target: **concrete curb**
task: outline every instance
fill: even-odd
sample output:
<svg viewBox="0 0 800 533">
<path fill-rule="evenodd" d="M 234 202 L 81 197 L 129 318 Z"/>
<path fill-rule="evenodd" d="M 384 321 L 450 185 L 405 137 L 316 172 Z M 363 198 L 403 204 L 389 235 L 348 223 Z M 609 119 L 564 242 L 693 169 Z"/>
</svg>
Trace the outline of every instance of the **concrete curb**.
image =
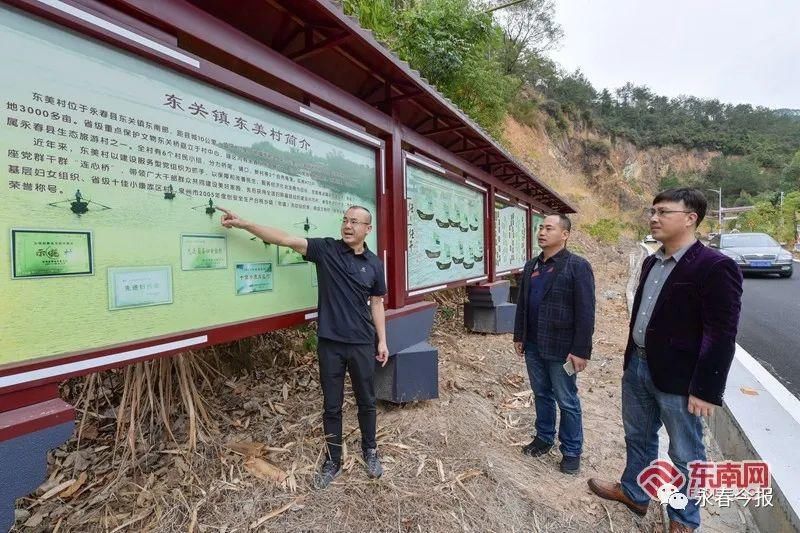
<svg viewBox="0 0 800 533">
<path fill-rule="evenodd" d="M 761 532 L 800 532 L 800 457 L 797 453 L 797 446 L 800 442 L 800 401 L 738 344 L 729 375 L 722 409 L 717 409 L 708 421 L 709 427 L 725 457 L 734 460 L 763 460 L 769 464 L 773 494 L 773 507 L 749 507 L 753 517 Z"/>
</svg>

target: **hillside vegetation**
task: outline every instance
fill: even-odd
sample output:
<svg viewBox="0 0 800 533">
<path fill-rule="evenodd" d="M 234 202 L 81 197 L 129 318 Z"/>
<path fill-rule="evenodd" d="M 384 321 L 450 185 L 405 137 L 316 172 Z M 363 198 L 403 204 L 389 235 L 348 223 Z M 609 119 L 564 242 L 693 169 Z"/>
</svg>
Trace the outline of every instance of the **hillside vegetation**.
<svg viewBox="0 0 800 533">
<path fill-rule="evenodd" d="M 596 192 L 598 177 L 619 182 L 621 194 L 604 197 L 604 208 L 594 215 L 611 216 L 621 209 L 627 214 L 635 196 L 643 203 L 657 189 L 685 185 L 723 190 L 723 206 L 759 205 L 759 215 L 748 214 L 736 222 L 742 227 L 766 230 L 785 240 L 794 240 L 794 191 L 800 191 L 800 111 L 728 104 L 716 100 L 684 96 L 672 98 L 656 94 L 646 86 L 629 83 L 619 88 L 596 89 L 580 71 L 566 72 L 546 56 L 564 35 L 554 18 L 554 0 L 529 0 L 525 2 L 461 0 L 343 0 L 343 9 L 366 27 L 500 141 L 511 148 L 520 147 L 519 128 L 509 126 L 509 115 L 517 125 L 545 131 L 565 164 L 573 171 L 580 158 L 585 164 L 584 183 L 589 191 Z M 653 150 L 675 155 L 679 151 L 696 162 L 686 165 L 660 165 L 653 173 L 631 182 L 630 173 L 636 174 L 636 164 L 624 172 L 614 160 L 624 151 L 634 163 L 641 153 L 653 155 Z M 716 194 L 709 193 L 710 206 L 717 208 Z M 791 200 L 780 205 L 781 191 Z M 525 157 L 535 170 L 538 164 Z"/>
</svg>

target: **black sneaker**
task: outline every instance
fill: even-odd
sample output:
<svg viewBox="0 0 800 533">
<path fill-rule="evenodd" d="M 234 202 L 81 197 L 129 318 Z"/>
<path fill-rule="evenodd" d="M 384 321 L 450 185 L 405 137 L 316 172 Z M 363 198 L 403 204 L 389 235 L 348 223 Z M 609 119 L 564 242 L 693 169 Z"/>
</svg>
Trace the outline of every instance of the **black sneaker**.
<svg viewBox="0 0 800 533">
<path fill-rule="evenodd" d="M 373 479 L 380 478 L 383 473 L 383 468 L 378 456 L 377 449 L 371 448 L 373 449 L 367 449 L 363 451 L 363 457 L 368 475 L 368 477 Z"/>
<path fill-rule="evenodd" d="M 580 457 L 578 456 L 572 457 L 564 455 L 560 463 L 560 470 L 562 473 L 575 475 L 579 473 L 580 467 Z"/>
<path fill-rule="evenodd" d="M 324 463 L 320 470 L 315 474 L 314 481 L 314 487 L 317 489 L 324 489 L 342 472 L 340 463 L 328 459 Z"/>
<path fill-rule="evenodd" d="M 545 454 L 549 452 L 553 445 L 552 443 L 548 443 L 544 441 L 537 436 L 531 443 L 522 448 L 522 453 L 529 456 L 533 457 L 537 457 Z"/>
</svg>

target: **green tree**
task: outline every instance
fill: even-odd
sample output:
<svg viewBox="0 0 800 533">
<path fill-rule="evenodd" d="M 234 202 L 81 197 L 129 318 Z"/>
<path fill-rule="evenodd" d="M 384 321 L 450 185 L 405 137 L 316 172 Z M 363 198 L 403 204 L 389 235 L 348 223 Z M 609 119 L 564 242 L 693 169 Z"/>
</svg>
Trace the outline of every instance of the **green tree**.
<svg viewBox="0 0 800 533">
<path fill-rule="evenodd" d="M 520 77 L 524 75 L 526 63 L 530 57 L 541 58 L 543 52 L 553 47 L 563 36 L 563 30 L 557 23 L 555 19 L 555 5 L 553 0 L 529 0 L 499 9 L 493 12 L 495 19 L 503 29 L 503 44 L 499 57 L 503 69 L 506 74 Z M 495 2 L 494 7 L 502 6 L 505 2 Z"/>
<path fill-rule="evenodd" d="M 778 211 L 775 206 L 768 202 L 761 202 L 756 205 L 754 209 L 742 214 L 736 221 L 736 227 L 742 231 L 747 232 L 763 232 L 775 236 L 778 228 Z"/>
<path fill-rule="evenodd" d="M 396 0 L 343 0 L 342 7 L 346 14 L 357 17 L 361 26 L 371 29 L 379 39 L 390 43 L 396 31 L 395 18 L 394 16 L 395 12 L 404 2 Z"/>
<path fill-rule="evenodd" d="M 800 190 L 800 149 L 794 155 L 790 162 L 785 167 L 782 174 L 784 187 L 791 189 Z"/>
<path fill-rule="evenodd" d="M 780 211 L 779 229 L 778 238 L 779 242 L 798 242 L 797 227 L 800 222 L 800 191 L 795 191 L 788 194 L 784 197 L 783 205 Z"/>
<path fill-rule="evenodd" d="M 734 203 L 734 207 L 741 207 L 753 205 L 753 198 L 749 193 L 742 191 L 739 196 Z"/>
<path fill-rule="evenodd" d="M 503 31 L 484 8 L 469 0 L 420 0 L 416 1 L 364 0 L 347 0 L 344 5 L 346 13 L 359 16 L 361 24 L 375 31 L 401 58 L 405 60 L 440 91 L 480 124 L 497 137 L 501 135 L 500 127 L 509 105 L 521 84 L 519 80 L 504 73 L 500 57 L 503 46 Z"/>
<path fill-rule="evenodd" d="M 746 159 L 740 159 L 725 157 L 716 157 L 711 163 L 705 176 L 707 185 L 716 188 L 722 187 L 725 204 L 729 205 L 734 202 L 744 193 L 752 195 L 759 193 L 763 190 L 765 183 L 761 168 L 756 164 Z"/>
</svg>

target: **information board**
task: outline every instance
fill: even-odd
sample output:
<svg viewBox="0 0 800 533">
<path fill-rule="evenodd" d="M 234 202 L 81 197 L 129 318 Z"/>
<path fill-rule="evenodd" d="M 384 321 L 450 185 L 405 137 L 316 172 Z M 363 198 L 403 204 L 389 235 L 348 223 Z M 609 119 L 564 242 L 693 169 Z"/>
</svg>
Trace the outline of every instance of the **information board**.
<svg viewBox="0 0 800 533">
<path fill-rule="evenodd" d="M 150 62 L 0 6 L 0 55 L 2 114 L 0 121 L 0 160 L 3 209 L 0 215 L 0 366 L 44 357 L 79 352 L 316 307 L 314 265 L 251 237 L 247 232 L 221 228 L 217 206 L 228 207 L 243 217 L 305 236 L 338 236 L 344 210 L 355 203 L 376 211 L 376 151 Z M 377 231 L 373 231 L 367 243 L 375 251 Z"/>
<path fill-rule="evenodd" d="M 540 254 L 542 250 L 538 243 L 538 233 L 541 226 L 544 220 L 545 216 L 538 213 L 532 212 L 531 219 L 531 227 L 532 249 L 532 257 L 536 257 Z"/>
<path fill-rule="evenodd" d="M 481 276 L 485 273 L 484 250 L 484 193 L 464 185 L 460 185 L 432 172 L 408 163 L 405 168 L 408 217 L 408 276 L 407 285 L 410 290 L 448 283 Z"/>
<path fill-rule="evenodd" d="M 508 205 L 498 201 L 495 205 L 495 271 L 499 273 L 523 267 L 527 259 L 527 210 L 517 206 Z"/>
</svg>

